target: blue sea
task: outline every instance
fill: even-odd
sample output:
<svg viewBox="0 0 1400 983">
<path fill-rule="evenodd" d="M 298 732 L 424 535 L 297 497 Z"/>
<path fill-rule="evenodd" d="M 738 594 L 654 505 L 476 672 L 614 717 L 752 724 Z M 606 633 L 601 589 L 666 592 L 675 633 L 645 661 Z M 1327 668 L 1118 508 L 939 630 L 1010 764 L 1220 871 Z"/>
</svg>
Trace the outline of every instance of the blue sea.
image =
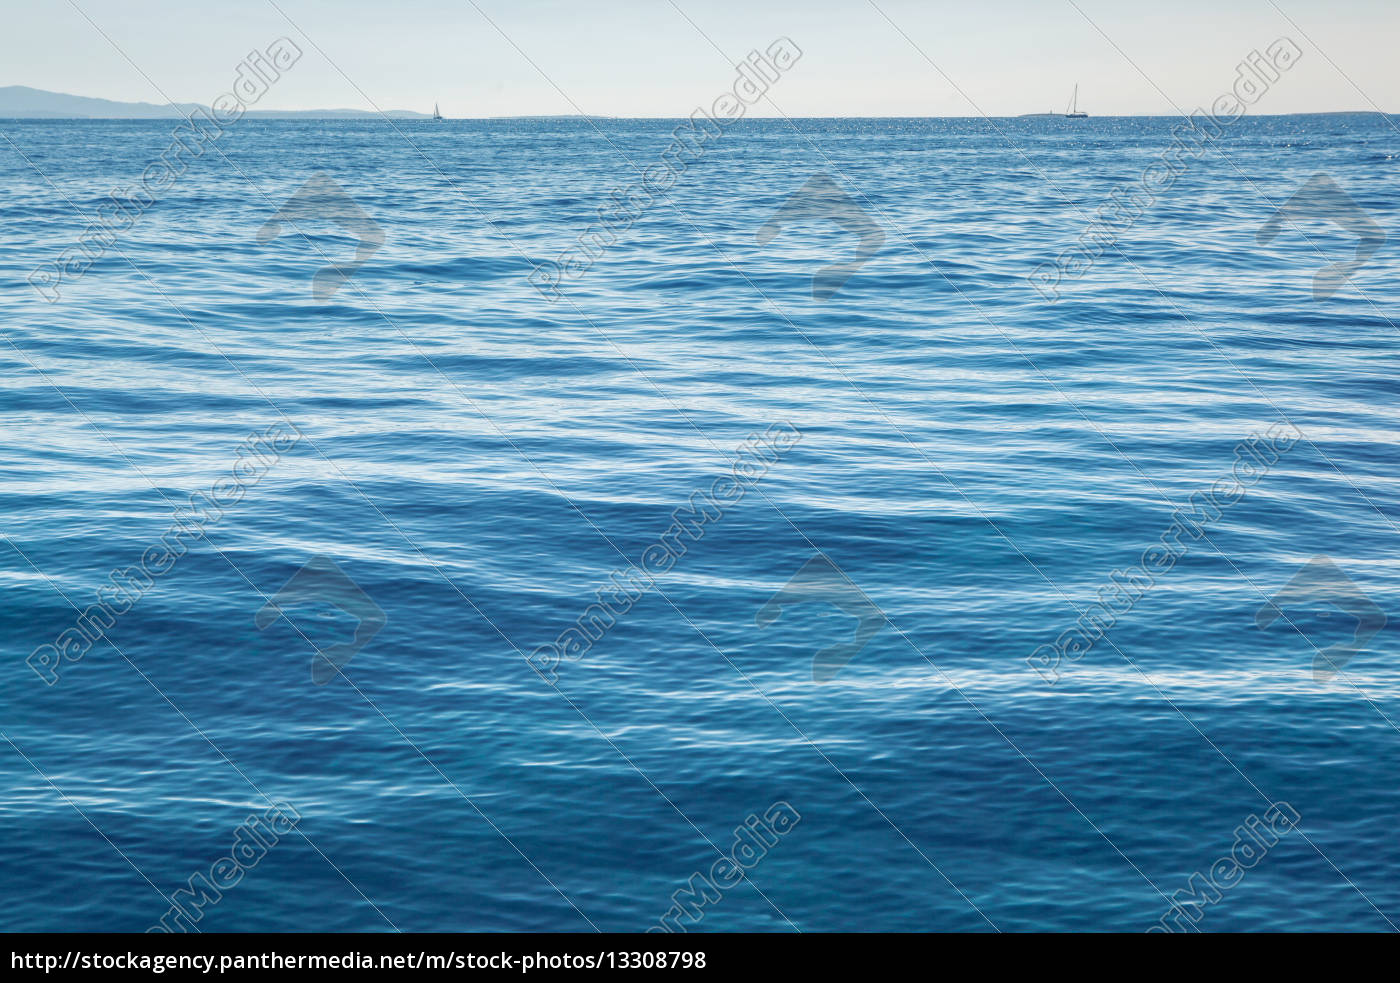
<svg viewBox="0 0 1400 983">
<path fill-rule="evenodd" d="M 4 287 L 0 556 L 3 677 L 0 928 L 12 931 L 304 931 L 1147 931 L 1394 931 L 1400 923 L 1400 420 L 1400 130 L 1382 115 L 1240 118 L 1220 134 L 1049 296 L 1032 281 L 1169 151 L 1179 119 L 743 119 L 603 235 L 598 212 L 666 155 L 679 120 L 237 121 L 103 239 L 89 226 L 172 147 L 170 121 L 0 121 L 0 278 Z M 536 284 L 593 229 L 593 244 L 548 297 Z M 1122 582 L 1164 538 L 1180 547 L 1145 581 Z M 1318 288 L 1318 271 L 1348 261 L 1344 277 Z"/>
</svg>

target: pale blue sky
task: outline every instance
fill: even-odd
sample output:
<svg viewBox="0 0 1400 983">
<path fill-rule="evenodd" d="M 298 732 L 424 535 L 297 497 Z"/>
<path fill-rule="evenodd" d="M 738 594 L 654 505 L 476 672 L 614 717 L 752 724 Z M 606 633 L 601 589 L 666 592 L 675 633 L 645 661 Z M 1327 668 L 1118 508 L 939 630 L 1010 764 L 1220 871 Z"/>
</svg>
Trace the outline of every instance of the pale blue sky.
<svg viewBox="0 0 1400 983">
<path fill-rule="evenodd" d="M 976 111 L 879 12 L 883 11 L 989 115 L 1063 110 L 1073 84 L 1080 83 L 1080 105 L 1094 115 L 1172 113 L 1170 100 L 1191 109 L 1229 90 L 1242 57 L 1286 34 L 1304 50 L 1303 59 L 1250 110 L 1259 114 L 1372 108 L 1366 96 L 1388 111 L 1400 111 L 1400 62 L 1393 49 L 1400 32 L 1400 4 L 1393 0 L 1276 0 L 1295 26 L 1268 0 L 1189 0 L 1173 3 L 1102 0 L 985 0 L 979 3 L 902 0 L 852 0 L 675 0 L 680 9 L 733 58 L 786 34 L 805 54 L 771 94 L 788 115 L 976 115 Z M 274 0 L 380 107 L 429 111 L 436 100 L 448 117 L 572 113 L 577 110 L 532 67 L 531 60 L 588 114 L 681 117 L 729 87 L 734 71 L 709 42 L 666 0 L 476 0 L 480 10 L 467 0 Z M 208 102 L 228 88 L 245 53 L 287 34 L 307 53 L 257 108 L 371 108 L 365 98 L 266 0 L 194 6 L 172 0 L 75 0 L 78 7 L 175 101 Z M 68 0 L 21 6 L 10 0 L 0 43 L 0 85 L 13 84 L 122 100 L 165 101 Z M 492 26 L 493 20 L 524 56 Z"/>
</svg>

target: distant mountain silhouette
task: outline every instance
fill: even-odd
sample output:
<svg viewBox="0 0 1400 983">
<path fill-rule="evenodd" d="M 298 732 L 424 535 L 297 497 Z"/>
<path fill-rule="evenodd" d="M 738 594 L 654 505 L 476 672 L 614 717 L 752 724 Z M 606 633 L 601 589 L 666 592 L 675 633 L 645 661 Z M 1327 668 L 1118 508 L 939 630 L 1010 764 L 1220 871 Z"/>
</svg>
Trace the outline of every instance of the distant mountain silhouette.
<svg viewBox="0 0 1400 983">
<path fill-rule="evenodd" d="M 24 86 L 1 86 L 0 91 L 0 118 L 103 119 L 148 119 L 181 118 L 198 109 L 208 108 L 196 103 L 160 104 L 140 102 L 125 102 L 53 92 Z M 380 116 L 377 112 L 348 109 L 286 111 L 274 110 L 250 110 L 244 115 L 260 118 L 372 118 Z M 430 114 L 391 109 L 383 115 L 398 119 L 430 118 Z"/>
</svg>

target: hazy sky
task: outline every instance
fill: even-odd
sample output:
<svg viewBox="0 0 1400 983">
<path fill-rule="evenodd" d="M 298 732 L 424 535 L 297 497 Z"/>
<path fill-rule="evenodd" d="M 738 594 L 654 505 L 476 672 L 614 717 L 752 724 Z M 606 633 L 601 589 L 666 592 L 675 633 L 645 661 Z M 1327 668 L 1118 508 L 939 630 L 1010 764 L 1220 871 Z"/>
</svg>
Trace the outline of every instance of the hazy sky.
<svg viewBox="0 0 1400 983">
<path fill-rule="evenodd" d="M 207 103 L 228 89 L 245 54 L 286 34 L 307 53 L 258 105 L 259 109 L 372 108 L 356 85 L 381 107 L 429 111 L 436 100 L 451 117 L 576 113 L 628 116 L 683 116 L 728 88 L 734 75 L 730 60 L 787 35 L 805 54 L 771 94 L 788 115 L 977 115 L 973 107 L 889 21 L 901 30 L 989 115 L 1062 110 L 1078 81 L 1081 107 L 1095 115 L 1172 113 L 1172 100 L 1189 110 L 1229 90 L 1243 56 L 1287 35 L 1305 52 L 1301 60 L 1251 111 L 1259 114 L 1373 108 L 1400 112 L 1400 3 L 1395 0 L 1276 0 L 1189 0 L 1171 3 L 1130 0 L 984 0 L 980 2 L 829 0 L 638 0 L 245 0 L 219 4 L 169 0 L 4 0 L 6 30 L 0 38 L 0 82 L 130 101 L 165 102 L 155 85 L 176 101 Z M 142 70 L 128 63 L 102 32 Z"/>
</svg>

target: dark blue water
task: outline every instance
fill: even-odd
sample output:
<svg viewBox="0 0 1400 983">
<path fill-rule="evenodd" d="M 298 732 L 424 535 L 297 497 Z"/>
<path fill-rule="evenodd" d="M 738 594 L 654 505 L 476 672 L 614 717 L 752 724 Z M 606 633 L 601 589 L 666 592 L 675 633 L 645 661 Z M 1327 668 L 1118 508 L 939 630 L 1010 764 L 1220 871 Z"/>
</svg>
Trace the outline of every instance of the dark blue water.
<svg viewBox="0 0 1400 983">
<path fill-rule="evenodd" d="M 132 186 L 172 143 L 168 122 L 0 122 L 0 279 L 3 283 L 3 709 L 0 928 L 145 931 L 171 908 L 171 894 L 228 854 L 247 817 L 284 802 L 301 818 L 198 918 L 199 930 L 644 930 L 666 915 L 676 891 L 734 847 L 736 827 L 783 801 L 802 817 L 688 930 L 1145 930 L 1168 912 L 1168 898 L 1231 851 L 1238 826 L 1284 802 L 1302 818 L 1209 904 L 1189 907 L 1203 930 L 1393 930 L 1400 921 L 1400 483 L 1397 479 L 1399 132 L 1380 116 L 1241 119 L 1051 303 L 1025 277 L 1072 245 L 1098 209 L 1171 146 L 1170 119 L 745 121 L 724 133 L 552 304 L 526 278 L 598 222 L 596 210 L 666 152 L 675 121 L 237 122 L 48 302 L 25 278 L 74 244 L 110 190 Z M 1029 663 L 1172 527 L 1174 510 L 1231 475 L 1241 441 L 1288 423 L 1302 434 L 1228 507 L 1052 685 Z M 700 533 L 600 636 L 544 679 L 535 669 L 608 581 L 660 540 L 692 496 L 732 473 L 738 447 L 782 422 L 801 434 Z M 1390 237 L 1331 297 L 1313 295 L 1316 271 L 1353 256 L 1359 232 L 1308 214 L 1261 246 L 1258 229 L 1318 173 Z M 762 246 L 755 234 L 811 178 L 824 174 L 849 198 L 856 234 L 800 214 Z M 301 210 L 264 242 L 258 232 L 319 171 L 355 205 Z M 167 550 L 173 507 L 219 486 L 226 506 Z M 317 270 L 349 259 L 373 226 L 384 244 L 329 298 L 312 295 Z M 872 226 L 879 250 L 828 297 L 813 298 L 813 273 L 849 258 Z M 817 652 L 853 639 L 860 617 L 875 633 L 816 680 Z M 269 431 L 302 435 L 259 465 L 239 445 Z M 125 609 L 84 636 L 70 631 L 101 598 Z M 779 597 L 782 616 L 760 628 L 755 615 L 804 568 L 810 577 Z M 118 603 L 110 573 L 151 571 Z M 1258 613 L 1303 570 L 1272 621 Z M 1340 673 L 1314 671 L 1322 650 L 1345 662 Z"/>
</svg>

